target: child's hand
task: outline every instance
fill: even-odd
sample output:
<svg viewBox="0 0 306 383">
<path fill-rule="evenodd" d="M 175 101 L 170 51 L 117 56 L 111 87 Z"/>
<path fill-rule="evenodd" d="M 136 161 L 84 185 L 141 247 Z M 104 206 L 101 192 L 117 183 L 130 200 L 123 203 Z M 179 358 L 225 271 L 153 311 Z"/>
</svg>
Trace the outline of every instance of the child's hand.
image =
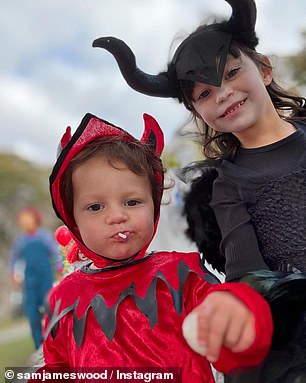
<svg viewBox="0 0 306 383">
<path fill-rule="evenodd" d="M 253 315 L 246 305 L 237 298 L 231 292 L 219 291 L 209 294 L 205 300 L 186 317 L 183 326 L 183 332 L 185 337 L 191 348 L 203 355 L 205 355 L 210 362 L 215 362 L 218 358 L 221 347 L 224 346 L 235 352 L 240 352 L 245 350 L 251 346 L 255 339 L 255 332 L 254 319 Z"/>
<path fill-rule="evenodd" d="M 22 287 L 22 281 L 14 274 L 12 274 L 11 277 L 11 283 L 14 288 L 19 289 Z"/>
</svg>

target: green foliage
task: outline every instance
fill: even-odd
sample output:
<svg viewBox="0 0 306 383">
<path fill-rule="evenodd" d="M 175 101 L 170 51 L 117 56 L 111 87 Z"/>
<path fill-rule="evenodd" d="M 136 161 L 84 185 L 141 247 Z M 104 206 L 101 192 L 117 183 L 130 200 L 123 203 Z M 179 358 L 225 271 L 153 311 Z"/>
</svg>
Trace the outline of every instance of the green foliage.
<svg viewBox="0 0 306 383">
<path fill-rule="evenodd" d="M 178 160 L 175 156 L 170 154 L 165 151 L 162 156 L 162 159 L 164 167 L 166 170 L 179 168 L 180 166 L 180 164 Z"/>
<path fill-rule="evenodd" d="M 34 350 L 33 341 L 29 334 L 28 336 L 9 342 L 0 345 L 0 354 L 1 366 L 4 370 L 5 367 L 24 367 L 29 366 L 30 362 L 29 359 Z"/>
<path fill-rule="evenodd" d="M 40 167 L 13 154 L 7 153 L 0 153 L 0 180 L 1 184 L 0 193 L 0 257 L 7 257 L 7 251 L 17 231 L 15 223 L 16 214 L 20 208 L 31 205 L 37 207 L 42 213 L 43 217 L 43 221 L 46 226 L 54 226 L 55 218 L 51 205 L 49 194 L 48 178 L 51 170 L 47 168 Z"/>
<path fill-rule="evenodd" d="M 0 204 L 16 205 L 18 199 L 18 205 L 35 202 L 36 203 L 41 201 L 46 193 L 47 189 L 47 184 L 46 171 L 35 166 L 29 162 L 11 154 L 0 154 L 0 177 L 2 186 L 0 192 Z"/>
<path fill-rule="evenodd" d="M 306 85 L 306 30 L 302 32 L 303 41 L 303 45 L 301 50 L 297 55 L 293 56 L 288 59 L 288 63 L 292 69 L 294 78 L 297 81 L 298 85 Z"/>
</svg>

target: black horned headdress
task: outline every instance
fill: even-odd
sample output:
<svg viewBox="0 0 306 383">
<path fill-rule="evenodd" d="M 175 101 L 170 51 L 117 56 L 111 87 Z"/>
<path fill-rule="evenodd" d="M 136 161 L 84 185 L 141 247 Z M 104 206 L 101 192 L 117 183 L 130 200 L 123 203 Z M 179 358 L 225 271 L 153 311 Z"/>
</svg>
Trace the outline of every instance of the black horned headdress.
<svg viewBox="0 0 306 383">
<path fill-rule="evenodd" d="M 144 72 L 137 67 L 135 55 L 125 42 L 114 37 L 103 37 L 96 39 L 93 43 L 93 47 L 99 47 L 107 50 L 113 55 L 117 62 L 120 70 L 124 78 L 130 87 L 139 92 L 150 96 L 161 97 L 171 97 L 181 99 L 179 81 L 184 80 L 197 81 L 220 87 L 229 48 L 232 40 L 242 45 L 254 50 L 258 43 L 258 39 L 255 32 L 256 14 L 256 6 L 254 0 L 226 0 L 230 5 L 232 9 L 232 16 L 226 21 L 213 23 L 199 28 L 183 41 L 177 49 L 172 60 L 168 65 L 168 70 L 155 75 L 148 74 Z"/>
</svg>

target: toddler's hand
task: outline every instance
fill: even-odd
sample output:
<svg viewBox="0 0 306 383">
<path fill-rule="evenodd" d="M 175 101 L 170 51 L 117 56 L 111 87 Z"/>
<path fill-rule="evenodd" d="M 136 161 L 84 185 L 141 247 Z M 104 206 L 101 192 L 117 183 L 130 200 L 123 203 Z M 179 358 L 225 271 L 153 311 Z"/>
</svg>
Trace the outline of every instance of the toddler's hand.
<svg viewBox="0 0 306 383">
<path fill-rule="evenodd" d="M 224 346 L 235 352 L 240 352 L 245 350 L 251 346 L 255 339 L 255 332 L 254 319 L 253 315 L 246 305 L 230 292 L 218 291 L 208 295 L 205 300 L 186 317 L 183 324 L 183 333 L 191 348 L 203 355 L 205 355 L 210 362 L 215 362 L 218 358 L 221 347 Z"/>
</svg>

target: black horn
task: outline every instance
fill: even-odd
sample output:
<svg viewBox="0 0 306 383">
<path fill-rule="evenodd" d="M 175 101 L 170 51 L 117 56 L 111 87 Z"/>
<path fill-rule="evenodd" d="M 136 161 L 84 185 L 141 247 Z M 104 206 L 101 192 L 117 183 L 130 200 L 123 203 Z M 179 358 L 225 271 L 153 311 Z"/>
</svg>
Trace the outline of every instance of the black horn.
<svg viewBox="0 0 306 383">
<path fill-rule="evenodd" d="M 226 0 L 232 8 L 232 14 L 228 22 L 229 29 L 232 34 L 234 40 L 241 42 L 246 46 L 254 50 L 258 43 L 258 37 L 256 36 L 255 27 L 257 15 L 256 5 L 254 0 Z"/>
<path fill-rule="evenodd" d="M 168 70 L 168 72 L 163 72 L 156 75 L 148 74 L 142 71 L 137 67 L 135 55 L 126 43 L 123 41 L 114 37 L 102 37 L 95 40 L 92 45 L 94 47 L 99 47 L 108 51 L 113 55 L 117 62 L 120 70 L 124 78 L 130 87 L 139 92 L 150 96 L 163 97 L 170 97 L 177 98 L 179 93 L 177 80 L 176 78 L 175 71 Z"/>
</svg>

